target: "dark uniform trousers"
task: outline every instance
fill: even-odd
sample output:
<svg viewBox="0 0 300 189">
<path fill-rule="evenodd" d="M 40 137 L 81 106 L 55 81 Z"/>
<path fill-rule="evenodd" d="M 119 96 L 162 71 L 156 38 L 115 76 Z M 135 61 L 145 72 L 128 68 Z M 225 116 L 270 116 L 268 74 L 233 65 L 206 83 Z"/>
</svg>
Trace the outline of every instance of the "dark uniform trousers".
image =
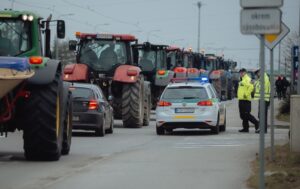
<svg viewBox="0 0 300 189">
<path fill-rule="evenodd" d="M 255 125 L 255 127 L 256 131 L 259 127 L 259 121 L 250 113 L 251 111 L 251 101 L 245 100 L 239 100 L 239 106 L 240 118 L 244 121 L 242 122 L 243 126 L 243 130 L 248 131 L 249 129 L 249 121 Z"/>
</svg>

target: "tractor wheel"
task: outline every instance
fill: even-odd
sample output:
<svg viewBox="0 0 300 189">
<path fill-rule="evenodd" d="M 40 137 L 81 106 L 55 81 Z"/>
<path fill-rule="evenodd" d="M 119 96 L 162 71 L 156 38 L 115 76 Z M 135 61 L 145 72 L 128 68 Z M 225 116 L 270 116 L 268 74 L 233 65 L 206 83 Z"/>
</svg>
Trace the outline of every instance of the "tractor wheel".
<svg viewBox="0 0 300 189">
<path fill-rule="evenodd" d="M 71 145 L 72 131 L 72 117 L 73 113 L 72 98 L 72 94 L 67 87 L 64 90 L 64 93 L 67 93 L 67 98 L 64 98 L 64 110 L 63 124 L 64 126 L 63 135 L 62 152 L 61 150 L 62 155 L 66 155 L 69 154 L 70 149 Z M 68 84 L 67 86 L 69 86 Z"/>
<path fill-rule="evenodd" d="M 149 85 L 145 85 L 144 100 L 144 111 L 143 126 L 149 126 L 150 118 L 152 104 L 151 103 L 151 98 L 150 87 Z"/>
<path fill-rule="evenodd" d="M 122 99 L 122 114 L 123 126 L 125 127 L 129 127 L 136 128 L 141 127 L 143 123 L 144 111 L 144 97 L 143 93 L 144 91 L 143 86 L 143 82 L 144 82 L 143 78 L 141 78 L 137 80 L 137 82 L 130 84 L 124 84 L 123 88 Z"/>
<path fill-rule="evenodd" d="M 58 71 L 52 83 L 45 85 L 29 85 L 26 90 L 30 90 L 30 96 L 20 107 L 19 112 L 21 115 L 21 119 L 24 130 L 23 134 L 25 155 L 26 159 L 31 160 L 36 160 L 55 161 L 59 159 L 61 155 L 62 148 L 63 134 L 63 123 L 62 116 L 63 112 L 61 112 L 62 106 L 63 94 L 62 96 L 63 89 L 61 77 L 61 73 Z"/>
</svg>

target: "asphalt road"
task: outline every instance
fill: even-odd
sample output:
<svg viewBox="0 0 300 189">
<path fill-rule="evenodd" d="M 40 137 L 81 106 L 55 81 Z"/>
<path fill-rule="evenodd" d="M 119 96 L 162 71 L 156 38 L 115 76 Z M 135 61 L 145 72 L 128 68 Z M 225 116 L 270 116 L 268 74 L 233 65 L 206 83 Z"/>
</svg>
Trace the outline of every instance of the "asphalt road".
<svg viewBox="0 0 300 189">
<path fill-rule="evenodd" d="M 155 116 L 153 112 L 151 126 L 135 129 L 123 128 L 120 121 L 116 121 L 114 133 L 101 137 L 97 137 L 91 132 L 79 132 L 73 133 L 72 145 L 70 155 L 64 156 L 57 162 L 29 162 L 24 159 L 23 152 L 22 132 L 9 133 L 8 138 L 0 138 L 0 189 L 64 189 L 68 188 L 77 189 L 154 189 L 180 189 L 184 188 L 191 189 L 197 189 L 201 188 L 208 189 L 237 189 L 246 188 L 245 181 L 251 173 L 250 166 L 250 161 L 254 159 L 259 148 L 259 135 L 254 133 L 254 127 L 252 126 L 249 133 L 239 133 L 238 131 L 241 127 L 241 121 L 238 113 L 236 100 L 227 102 L 227 131 L 218 135 L 212 135 L 209 131 L 201 130 L 181 130 L 165 136 L 156 136 L 154 122 Z M 276 129 L 275 134 L 276 143 L 285 143 L 288 139 L 288 129 Z M 268 146 L 270 139 L 270 134 L 266 134 L 266 143 Z M 256 110 L 253 115 L 257 115 Z"/>
</svg>

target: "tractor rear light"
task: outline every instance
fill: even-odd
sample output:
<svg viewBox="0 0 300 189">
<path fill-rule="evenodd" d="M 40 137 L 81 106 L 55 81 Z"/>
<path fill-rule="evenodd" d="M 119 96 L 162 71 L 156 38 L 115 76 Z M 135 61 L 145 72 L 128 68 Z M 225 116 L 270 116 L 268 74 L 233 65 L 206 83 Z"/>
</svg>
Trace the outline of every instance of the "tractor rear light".
<svg viewBox="0 0 300 189">
<path fill-rule="evenodd" d="M 221 72 L 218 70 L 214 70 L 212 73 L 212 74 L 219 75 Z"/>
<path fill-rule="evenodd" d="M 188 70 L 186 68 L 182 67 L 176 67 L 174 70 L 175 73 L 184 73 Z"/>
<path fill-rule="evenodd" d="M 130 76 L 137 76 L 138 75 L 138 71 L 136 70 L 129 69 L 128 71 L 127 69 L 127 75 Z"/>
<path fill-rule="evenodd" d="M 159 101 L 157 105 L 161 107 L 167 106 L 171 106 L 172 104 L 172 103 L 165 101 Z"/>
<path fill-rule="evenodd" d="M 90 100 L 89 103 L 88 109 L 91 110 L 97 110 L 99 106 L 98 102 L 95 100 Z"/>
<path fill-rule="evenodd" d="M 188 68 L 187 71 L 189 73 L 199 73 L 199 70 L 196 68 Z"/>
<path fill-rule="evenodd" d="M 43 58 L 40 56 L 31 56 L 29 59 L 29 63 L 34 65 L 38 65 L 43 63 Z"/>
<path fill-rule="evenodd" d="M 64 74 L 72 74 L 74 70 L 76 65 L 74 64 L 68 64 L 70 65 L 66 65 L 64 69 Z"/>
<path fill-rule="evenodd" d="M 199 106 L 212 106 L 213 104 L 211 100 L 207 100 L 205 101 L 201 101 L 196 104 Z"/>
<path fill-rule="evenodd" d="M 164 70 L 158 70 L 157 74 L 158 72 L 158 75 L 165 75 L 166 71 Z"/>
</svg>

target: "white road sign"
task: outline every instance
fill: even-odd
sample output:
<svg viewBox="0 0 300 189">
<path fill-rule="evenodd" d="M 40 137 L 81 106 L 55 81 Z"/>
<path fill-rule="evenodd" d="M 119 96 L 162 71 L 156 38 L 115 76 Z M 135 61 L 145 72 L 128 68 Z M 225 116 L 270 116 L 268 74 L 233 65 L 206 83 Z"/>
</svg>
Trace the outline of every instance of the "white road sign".
<svg viewBox="0 0 300 189">
<path fill-rule="evenodd" d="M 283 0 L 240 0 L 240 6 L 243 8 L 260 8 L 265 7 L 263 8 L 272 7 L 277 7 L 277 8 L 282 6 L 283 4 Z"/>
<path fill-rule="evenodd" d="M 244 34 L 276 34 L 280 33 L 281 29 L 281 12 L 279 9 L 275 8 L 269 8 L 265 9 L 242 9 L 240 15 L 240 19 L 241 25 L 240 23 L 241 33 Z"/>
</svg>

